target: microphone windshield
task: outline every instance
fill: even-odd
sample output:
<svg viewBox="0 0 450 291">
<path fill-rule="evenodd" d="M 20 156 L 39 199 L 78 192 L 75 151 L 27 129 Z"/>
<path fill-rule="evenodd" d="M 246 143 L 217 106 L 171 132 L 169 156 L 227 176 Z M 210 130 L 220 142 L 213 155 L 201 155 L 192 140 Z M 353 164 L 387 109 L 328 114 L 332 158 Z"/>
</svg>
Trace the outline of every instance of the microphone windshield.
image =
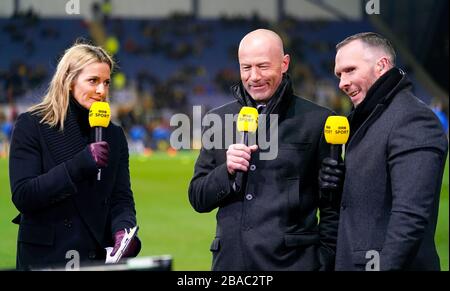
<svg viewBox="0 0 450 291">
<path fill-rule="evenodd" d="M 91 106 L 90 110 L 89 111 L 89 121 L 90 127 L 108 127 L 110 120 L 111 116 L 110 107 L 108 103 L 106 102 L 94 102 Z"/>
<path fill-rule="evenodd" d="M 324 131 L 325 138 L 327 143 L 332 144 L 343 144 L 347 143 L 349 136 L 350 130 L 349 123 L 347 118 L 343 116 L 329 116 L 326 121 Z"/>
<path fill-rule="evenodd" d="M 237 130 L 241 132 L 256 132 L 258 124 L 258 112 L 256 108 L 252 107 L 248 107 L 244 106 L 245 107 L 242 107 L 239 113 L 237 121 Z"/>
</svg>

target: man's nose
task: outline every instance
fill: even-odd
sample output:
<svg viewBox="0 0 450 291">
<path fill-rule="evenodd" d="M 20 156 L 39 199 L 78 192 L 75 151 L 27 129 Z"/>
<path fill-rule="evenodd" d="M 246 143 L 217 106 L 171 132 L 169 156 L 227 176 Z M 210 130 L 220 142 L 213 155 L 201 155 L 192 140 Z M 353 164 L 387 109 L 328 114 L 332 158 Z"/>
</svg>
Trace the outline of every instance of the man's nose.
<svg viewBox="0 0 450 291">
<path fill-rule="evenodd" d="M 261 75 L 258 68 L 252 68 L 250 78 L 253 81 L 259 81 L 257 80 L 261 79 Z"/>
<path fill-rule="evenodd" d="M 339 84 L 339 88 L 343 91 L 346 92 L 346 90 L 351 84 L 350 80 L 349 79 L 345 77 L 341 77 Z"/>
</svg>

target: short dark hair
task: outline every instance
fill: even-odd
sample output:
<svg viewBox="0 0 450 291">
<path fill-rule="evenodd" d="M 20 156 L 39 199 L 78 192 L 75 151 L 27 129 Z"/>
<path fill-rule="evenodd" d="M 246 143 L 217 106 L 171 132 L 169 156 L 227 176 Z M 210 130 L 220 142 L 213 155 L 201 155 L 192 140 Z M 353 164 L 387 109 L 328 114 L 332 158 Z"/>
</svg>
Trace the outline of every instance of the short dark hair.
<svg viewBox="0 0 450 291">
<path fill-rule="evenodd" d="M 365 44 L 369 46 L 383 49 L 387 53 L 388 53 L 391 59 L 392 65 L 395 65 L 396 53 L 392 45 L 389 40 L 378 34 L 373 32 L 362 32 L 364 33 L 359 33 L 348 37 L 336 45 L 336 51 L 337 51 L 344 46 L 351 42 L 355 40 L 361 40 Z"/>
</svg>

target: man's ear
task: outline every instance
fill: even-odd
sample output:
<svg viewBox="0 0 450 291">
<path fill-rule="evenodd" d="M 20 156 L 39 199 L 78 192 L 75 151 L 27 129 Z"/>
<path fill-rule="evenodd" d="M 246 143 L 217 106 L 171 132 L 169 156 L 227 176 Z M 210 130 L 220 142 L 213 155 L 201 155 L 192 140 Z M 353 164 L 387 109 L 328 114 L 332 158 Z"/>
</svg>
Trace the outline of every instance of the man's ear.
<svg viewBox="0 0 450 291">
<path fill-rule="evenodd" d="M 287 54 L 283 56 L 282 65 L 282 73 L 286 73 L 288 71 L 290 60 L 290 56 Z"/>
<path fill-rule="evenodd" d="M 379 59 L 377 63 L 377 72 L 380 76 L 387 72 L 391 67 L 389 59 L 387 57 L 383 57 Z"/>
</svg>

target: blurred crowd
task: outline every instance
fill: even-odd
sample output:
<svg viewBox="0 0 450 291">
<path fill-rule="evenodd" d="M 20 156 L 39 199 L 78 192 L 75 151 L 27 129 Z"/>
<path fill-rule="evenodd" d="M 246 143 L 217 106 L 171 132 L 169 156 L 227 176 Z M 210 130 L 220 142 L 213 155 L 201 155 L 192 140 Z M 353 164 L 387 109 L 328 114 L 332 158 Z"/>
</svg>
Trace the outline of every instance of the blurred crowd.
<svg viewBox="0 0 450 291">
<path fill-rule="evenodd" d="M 347 115 L 351 108 L 351 102 L 337 89 L 337 82 L 333 75 L 334 58 L 329 57 L 319 61 L 319 65 L 313 65 L 307 51 L 334 54 L 334 44 L 327 40 L 306 41 L 298 31 L 297 20 L 288 18 L 275 24 L 262 20 L 256 15 L 250 18 L 238 17 L 223 17 L 214 23 L 197 20 L 191 15 L 176 14 L 169 18 L 157 21 L 153 20 L 139 20 L 131 32 L 125 19 L 112 19 L 110 15 L 113 8 L 108 0 L 93 4 L 92 11 L 96 22 L 102 29 L 106 37 L 102 40 L 98 35 L 93 35 L 86 24 L 86 30 L 91 33 L 88 40 L 96 43 L 104 41 L 102 45 L 118 60 L 118 69 L 113 73 L 110 97 L 116 120 L 125 130 L 130 141 L 130 152 L 143 152 L 147 150 L 165 150 L 170 147 L 169 140 L 171 129 L 169 119 L 175 113 L 184 113 L 191 116 L 193 105 L 203 105 L 205 112 L 213 107 L 215 98 L 228 98 L 231 102 L 230 86 L 239 81 L 239 70 L 237 58 L 238 42 L 233 40 L 225 41 L 227 47 L 218 47 L 217 41 L 218 37 L 227 37 L 229 31 L 238 31 L 242 34 L 259 27 L 270 27 L 282 36 L 286 51 L 292 58 L 289 73 L 293 81 L 294 89 L 299 95 L 331 108 L 339 114 Z M 27 101 L 23 96 L 40 94 L 47 84 L 52 73 L 47 60 L 40 62 L 28 62 L 29 58 L 40 48 L 40 44 L 27 37 L 26 31 L 31 30 L 42 20 L 32 10 L 22 14 L 15 15 L 12 19 L 1 22 L 3 37 L 22 45 L 26 52 L 23 58 L 0 63 L 0 154 L 6 155 L 5 144 L 10 136 L 15 118 L 17 114 L 16 104 Z M 436 97 L 431 105 L 448 133 L 448 108 Z M 57 27 L 44 26 L 38 31 L 32 31 L 39 34 L 43 43 L 49 39 L 58 40 L 61 34 Z M 168 63 L 168 69 L 142 65 L 138 67 L 133 65 L 127 66 L 130 61 L 157 57 L 161 63 Z M 312 22 L 307 29 L 317 31 L 327 24 L 322 22 Z M 236 40 L 242 36 L 237 34 Z M 78 37 L 74 34 L 73 41 Z"/>
</svg>

